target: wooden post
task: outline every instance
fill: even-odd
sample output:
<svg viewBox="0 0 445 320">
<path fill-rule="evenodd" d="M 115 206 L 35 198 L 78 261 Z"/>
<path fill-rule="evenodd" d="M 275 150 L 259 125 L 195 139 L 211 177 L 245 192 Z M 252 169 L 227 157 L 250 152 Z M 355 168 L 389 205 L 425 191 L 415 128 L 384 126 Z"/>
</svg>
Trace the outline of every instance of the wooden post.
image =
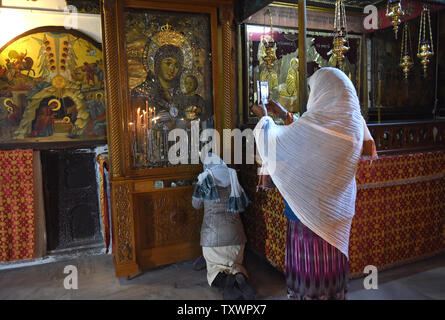
<svg viewBox="0 0 445 320">
<path fill-rule="evenodd" d="M 301 116 L 306 110 L 307 96 L 307 73 L 306 50 L 307 50 L 306 45 L 306 0 L 298 0 L 298 47 L 299 69 L 299 111 Z"/>
</svg>

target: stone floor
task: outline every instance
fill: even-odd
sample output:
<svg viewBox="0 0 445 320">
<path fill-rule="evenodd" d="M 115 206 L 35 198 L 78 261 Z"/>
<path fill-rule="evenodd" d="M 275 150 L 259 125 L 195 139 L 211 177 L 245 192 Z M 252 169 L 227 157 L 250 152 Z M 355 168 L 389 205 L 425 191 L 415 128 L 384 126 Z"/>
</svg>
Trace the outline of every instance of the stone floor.
<svg viewBox="0 0 445 320">
<path fill-rule="evenodd" d="M 43 260 L 37 264 L 28 266 L 24 265 L 6 268 L 0 264 L 0 300 L 7 299 L 160 299 L 164 300 L 175 299 L 205 300 L 210 299 L 222 299 L 221 294 L 215 289 L 209 287 L 206 281 L 206 270 L 197 271 L 193 270 L 193 261 L 187 261 L 147 270 L 129 280 L 122 278 L 115 278 L 112 257 L 107 254 L 92 255 L 68 256 Z M 377 290 L 365 290 L 363 286 L 363 279 L 350 280 L 350 291 L 348 299 L 368 300 L 373 299 L 445 299 L 445 254 L 390 270 L 379 272 L 379 285 Z M 257 290 L 260 299 L 277 300 L 286 299 L 286 292 L 284 276 L 259 257 L 247 251 L 245 264 L 250 276 L 251 285 Z M 65 290 L 64 285 L 64 268 L 68 265 L 75 265 L 78 270 L 78 290 Z"/>
</svg>

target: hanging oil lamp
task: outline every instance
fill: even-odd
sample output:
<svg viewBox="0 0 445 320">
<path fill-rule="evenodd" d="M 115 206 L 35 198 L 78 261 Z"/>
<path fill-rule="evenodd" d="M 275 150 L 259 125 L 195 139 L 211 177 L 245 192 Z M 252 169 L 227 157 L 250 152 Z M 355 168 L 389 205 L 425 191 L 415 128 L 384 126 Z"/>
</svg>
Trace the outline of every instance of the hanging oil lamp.
<svg viewBox="0 0 445 320">
<path fill-rule="evenodd" d="M 270 37 L 269 39 L 265 38 L 263 39 L 263 43 L 265 50 L 265 57 L 262 59 L 265 61 L 267 70 L 270 71 L 273 69 L 274 63 L 277 59 L 275 53 L 276 48 L 276 44 L 274 40 L 273 31 L 272 19 L 272 15 L 269 9 L 265 11 L 265 15 L 269 13 L 270 19 Z"/>
<path fill-rule="evenodd" d="M 344 55 L 349 49 L 349 45 L 347 37 L 347 33 L 346 16 L 345 11 L 344 0 L 336 0 L 335 8 L 334 25 L 333 46 L 332 53 L 336 56 L 337 60 L 338 68 L 342 69 L 344 59 Z"/>
<path fill-rule="evenodd" d="M 391 23 L 393 26 L 395 37 L 397 40 L 398 29 L 401 22 L 401 19 L 405 14 L 402 8 L 401 0 L 388 0 L 386 14 L 386 18 L 390 19 Z"/>
<path fill-rule="evenodd" d="M 433 46 L 431 26 L 430 11 L 428 6 L 424 5 L 421 15 L 420 23 L 419 36 L 419 40 L 417 56 L 420 60 L 423 67 L 424 73 L 425 78 L 427 74 L 427 66 L 430 60 L 430 57 L 434 55 L 434 50 Z M 429 39 L 426 35 L 427 23 L 428 19 L 429 35 Z"/>
<path fill-rule="evenodd" d="M 401 57 L 400 64 L 399 64 L 402 69 L 404 76 L 407 81 L 408 78 L 408 74 L 410 70 L 413 65 L 413 62 L 411 56 L 411 39 L 410 34 L 409 27 L 407 22 L 405 22 L 402 35 L 401 50 Z M 409 42 L 409 47 L 408 45 Z"/>
</svg>

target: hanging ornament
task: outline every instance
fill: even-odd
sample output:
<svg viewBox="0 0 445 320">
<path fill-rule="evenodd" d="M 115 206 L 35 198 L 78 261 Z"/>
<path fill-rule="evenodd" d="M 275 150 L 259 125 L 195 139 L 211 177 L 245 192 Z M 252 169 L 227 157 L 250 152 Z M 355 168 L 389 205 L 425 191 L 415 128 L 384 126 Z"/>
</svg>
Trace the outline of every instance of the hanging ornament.
<svg viewBox="0 0 445 320">
<path fill-rule="evenodd" d="M 401 19 L 405 14 L 402 8 L 401 0 L 388 0 L 387 4 L 386 17 L 391 20 L 391 24 L 393 25 L 394 35 L 395 33 L 395 39 L 397 39 L 398 29 L 399 26 L 401 22 Z"/>
<path fill-rule="evenodd" d="M 344 55 L 349 49 L 349 43 L 347 37 L 347 33 L 346 16 L 345 11 L 344 0 L 336 0 L 335 9 L 333 38 L 333 47 L 332 52 L 336 57 L 338 66 L 341 70 L 343 66 Z"/>
<path fill-rule="evenodd" d="M 423 67 L 424 73 L 425 78 L 427 74 L 427 66 L 430 60 L 430 57 L 434 55 L 434 51 L 432 38 L 431 23 L 430 12 L 429 7 L 425 4 L 422 11 L 420 21 L 419 36 L 419 40 L 417 56 L 420 60 Z M 426 35 L 427 23 L 428 19 L 429 39 Z"/>
<path fill-rule="evenodd" d="M 276 44 L 274 40 L 273 30 L 272 19 L 272 14 L 269 9 L 265 11 L 265 15 L 269 13 L 270 19 L 270 37 L 264 37 L 262 41 L 265 49 L 265 57 L 263 58 L 266 64 L 267 71 L 271 71 L 277 58 L 275 53 L 276 49 Z"/>
<path fill-rule="evenodd" d="M 409 27 L 408 22 L 405 22 L 402 35 L 401 50 L 401 55 L 400 64 L 399 64 L 404 74 L 405 79 L 408 79 L 408 75 L 409 71 L 413 65 L 413 63 L 411 51 L 411 39 Z"/>
</svg>

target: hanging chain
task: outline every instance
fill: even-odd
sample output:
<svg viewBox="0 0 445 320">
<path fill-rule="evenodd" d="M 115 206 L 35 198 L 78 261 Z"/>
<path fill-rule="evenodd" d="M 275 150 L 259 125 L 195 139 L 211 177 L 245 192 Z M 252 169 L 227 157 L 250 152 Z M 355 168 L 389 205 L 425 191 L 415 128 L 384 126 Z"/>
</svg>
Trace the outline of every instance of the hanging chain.
<svg viewBox="0 0 445 320">
<path fill-rule="evenodd" d="M 272 42 L 274 42 L 273 28 L 272 19 L 272 13 L 269 9 L 270 23 L 270 30 Z"/>
<path fill-rule="evenodd" d="M 428 14 L 429 26 L 430 38 L 430 42 L 431 50 L 432 54 L 434 54 L 433 41 L 432 37 L 431 22 L 430 11 L 428 7 Z"/>
<path fill-rule="evenodd" d="M 404 51 L 405 51 L 406 44 L 405 40 L 406 40 L 405 32 L 406 34 L 406 22 L 405 25 L 403 29 L 402 37 L 402 41 L 401 44 L 402 42 L 401 49 L 400 60 L 402 60 Z"/>
<path fill-rule="evenodd" d="M 423 21 L 424 15 L 424 11 L 423 9 L 421 13 L 420 24 L 419 34 L 418 49 L 418 54 L 420 54 L 421 43 L 422 37 Z"/>
<path fill-rule="evenodd" d="M 407 22 L 408 27 L 407 28 L 407 32 L 409 43 L 409 52 L 411 58 L 413 56 L 412 51 L 412 44 L 410 30 L 409 24 Z"/>
<path fill-rule="evenodd" d="M 423 12 L 423 25 L 422 32 L 423 30 L 422 39 L 424 43 L 426 40 L 426 7 L 425 5 Z"/>
<path fill-rule="evenodd" d="M 344 36 L 347 42 L 347 46 L 349 47 L 349 40 L 347 36 L 347 22 L 345 10 L 345 6 L 343 2 L 342 3 L 343 17 L 344 21 L 344 25 L 345 31 L 344 29 L 345 34 Z"/>
<path fill-rule="evenodd" d="M 431 20 L 429 7 L 425 4 L 421 14 L 420 27 L 419 34 L 419 38 L 418 53 L 420 53 L 421 43 L 425 42 L 427 41 L 426 32 L 427 27 L 426 29 L 427 19 L 428 19 L 429 28 L 430 44 L 432 54 L 434 54 L 433 40 L 432 37 Z"/>
</svg>

